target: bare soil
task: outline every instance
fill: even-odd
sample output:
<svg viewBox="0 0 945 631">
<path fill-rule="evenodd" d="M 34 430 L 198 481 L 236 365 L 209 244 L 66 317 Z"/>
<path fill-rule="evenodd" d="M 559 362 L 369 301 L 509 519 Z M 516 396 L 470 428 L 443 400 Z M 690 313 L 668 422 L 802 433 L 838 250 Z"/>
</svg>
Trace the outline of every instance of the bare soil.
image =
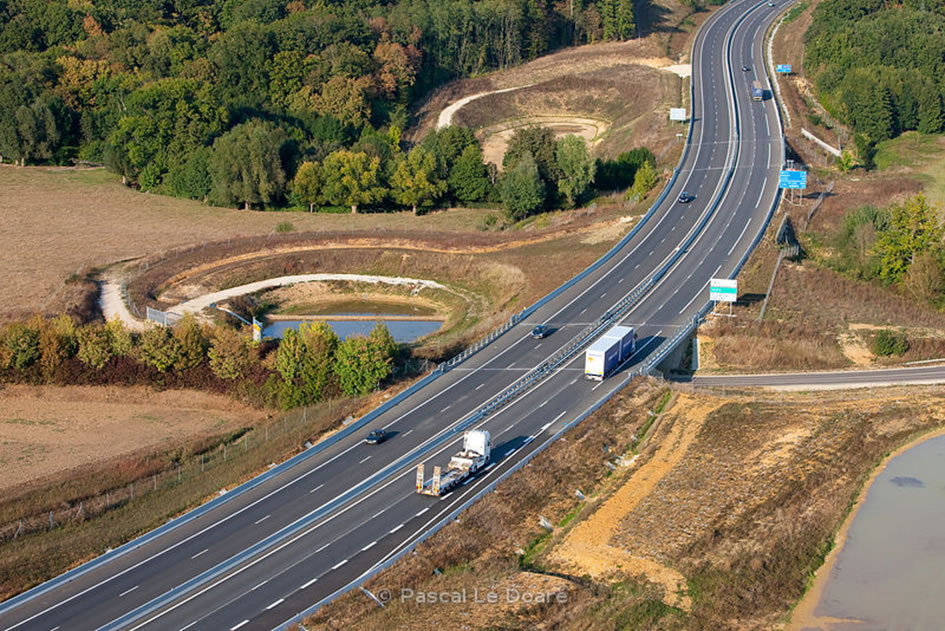
<svg viewBox="0 0 945 631">
<path fill-rule="evenodd" d="M 220 434 L 258 422 L 266 416 L 264 412 L 243 405 L 226 396 L 179 390 L 159 392 L 139 387 L 34 386 L 10 385 L 0 389 L 0 463 L 5 473 L 0 480 L 0 490 L 6 490 L 43 478 L 56 478 L 73 469 L 100 462 L 143 449 L 164 447 L 212 434 Z"/>
<path fill-rule="evenodd" d="M 359 594 L 345 595 L 305 622 L 308 629 L 368 628 L 434 630 L 459 621 L 468 628 L 597 629 L 782 629 L 793 606 L 807 588 L 809 577 L 822 563 L 841 524 L 872 470 L 889 452 L 945 425 L 942 389 L 933 387 L 785 394 L 748 391 L 725 395 L 685 391 L 655 425 L 653 435 L 635 458 L 627 458 L 633 439 L 661 391 L 644 382 L 630 387 L 520 471 L 389 570 L 366 583 L 371 590 L 487 590 L 511 582 L 525 584 L 537 574 L 565 580 L 556 588 L 567 595 L 564 601 L 530 608 L 496 608 L 466 603 L 446 606 L 393 602 L 381 611 Z M 555 527 L 550 535 L 536 526 L 536 514 L 548 518 Z M 573 489 L 582 489 L 588 501 L 578 503 Z M 603 465 L 608 461 L 619 463 L 613 474 Z"/>
</svg>

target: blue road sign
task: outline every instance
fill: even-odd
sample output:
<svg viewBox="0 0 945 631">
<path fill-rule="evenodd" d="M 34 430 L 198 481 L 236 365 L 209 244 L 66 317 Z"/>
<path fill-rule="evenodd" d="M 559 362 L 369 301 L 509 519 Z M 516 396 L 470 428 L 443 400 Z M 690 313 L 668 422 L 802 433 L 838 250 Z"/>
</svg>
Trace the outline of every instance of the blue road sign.
<svg viewBox="0 0 945 631">
<path fill-rule="evenodd" d="M 783 189 L 806 189 L 807 177 L 807 171 L 783 170 L 780 172 L 779 187 Z"/>
<path fill-rule="evenodd" d="M 792 73 L 792 68 L 791 64 L 776 64 L 776 73 Z"/>
</svg>

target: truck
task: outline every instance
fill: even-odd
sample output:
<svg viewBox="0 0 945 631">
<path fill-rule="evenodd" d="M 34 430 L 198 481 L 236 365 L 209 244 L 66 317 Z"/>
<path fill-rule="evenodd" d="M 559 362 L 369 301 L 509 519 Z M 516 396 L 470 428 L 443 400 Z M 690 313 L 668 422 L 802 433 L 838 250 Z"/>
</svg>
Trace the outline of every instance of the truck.
<svg viewBox="0 0 945 631">
<path fill-rule="evenodd" d="M 416 485 L 416 493 L 433 496 L 441 496 L 450 492 L 488 464 L 490 460 L 492 444 L 490 432 L 483 430 L 471 430 L 464 433 L 462 450 L 458 452 L 452 457 L 447 466 L 447 470 L 443 472 L 440 466 L 435 466 L 433 470 L 433 476 L 430 481 L 426 481 L 424 475 L 424 464 L 420 463 L 417 468 Z"/>
<path fill-rule="evenodd" d="M 754 80 L 751 85 L 751 99 L 754 101 L 763 101 L 764 97 L 764 92 L 758 80 Z"/>
<path fill-rule="evenodd" d="M 613 370 L 634 353 L 636 346 L 636 335 L 633 327 L 623 326 L 615 326 L 606 333 L 586 350 L 585 359 L 585 377 L 592 380 L 603 381 Z"/>
</svg>

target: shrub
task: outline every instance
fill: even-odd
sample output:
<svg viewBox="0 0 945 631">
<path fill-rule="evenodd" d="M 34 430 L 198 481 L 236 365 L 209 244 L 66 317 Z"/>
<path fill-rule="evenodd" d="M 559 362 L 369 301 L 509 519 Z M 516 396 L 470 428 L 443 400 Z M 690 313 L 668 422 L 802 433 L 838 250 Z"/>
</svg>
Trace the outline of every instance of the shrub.
<svg viewBox="0 0 945 631">
<path fill-rule="evenodd" d="M 196 367 L 204 361 L 209 342 L 201 326 L 192 314 L 188 314 L 173 328 L 173 335 L 180 344 L 180 356 L 178 361 L 174 366 L 178 371 Z"/>
<path fill-rule="evenodd" d="M 141 337 L 138 351 L 140 362 L 153 367 L 163 374 L 170 368 L 180 365 L 183 357 L 183 352 L 180 343 L 169 328 L 161 326 L 151 326 Z"/>
<path fill-rule="evenodd" d="M 295 227 L 293 223 L 286 221 L 278 223 L 275 229 L 276 233 L 287 233 L 295 231 Z"/>
<path fill-rule="evenodd" d="M 19 370 L 27 368 L 40 358 L 39 332 L 26 324 L 16 323 L 8 328 L 5 344 L 8 354 L 7 364 Z"/>
<path fill-rule="evenodd" d="M 236 330 L 226 327 L 217 327 L 212 334 L 210 346 L 208 353 L 210 368 L 218 378 L 226 380 L 235 380 L 242 377 L 250 359 L 248 346 L 245 338 Z"/>
<path fill-rule="evenodd" d="M 353 336 L 342 342 L 338 347 L 335 359 L 335 372 L 343 392 L 349 396 L 368 394 L 378 386 L 392 371 L 392 356 L 385 351 L 385 345 L 367 337 L 359 336 Z"/>
<path fill-rule="evenodd" d="M 77 356 L 82 363 L 98 370 L 102 369 L 111 358 L 113 353 L 109 335 L 105 327 L 94 323 L 81 327 L 78 331 L 78 342 L 79 346 Z"/>
<path fill-rule="evenodd" d="M 872 351 L 877 355 L 882 356 L 903 355 L 908 351 L 909 347 L 908 340 L 904 334 L 895 332 L 889 329 L 883 329 L 877 334 L 872 343 Z"/>
<path fill-rule="evenodd" d="M 77 339 L 75 323 L 69 316 L 61 315 L 47 321 L 37 317 L 34 326 L 39 332 L 40 366 L 44 375 L 48 380 L 53 375 L 58 367 L 66 360 L 74 356 L 77 350 Z"/>
<path fill-rule="evenodd" d="M 111 348 L 112 355 L 117 356 L 126 356 L 131 354 L 134 347 L 134 338 L 131 332 L 127 329 L 119 318 L 116 316 L 105 324 L 105 331 L 108 337 Z"/>
</svg>

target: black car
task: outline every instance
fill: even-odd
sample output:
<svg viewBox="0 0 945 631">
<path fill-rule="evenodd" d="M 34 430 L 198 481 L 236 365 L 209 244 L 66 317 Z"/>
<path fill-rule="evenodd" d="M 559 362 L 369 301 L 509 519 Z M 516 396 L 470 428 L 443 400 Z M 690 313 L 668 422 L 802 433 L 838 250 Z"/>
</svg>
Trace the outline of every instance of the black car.
<svg viewBox="0 0 945 631">
<path fill-rule="evenodd" d="M 678 198 L 678 203 L 687 203 L 693 199 L 693 197 L 686 192 L 684 191 L 685 192 L 681 192 Z"/>
<path fill-rule="evenodd" d="M 366 444 L 370 444 L 374 445 L 379 444 L 385 441 L 389 438 L 389 433 L 385 430 L 380 429 L 376 430 L 372 430 L 365 438 L 363 442 Z"/>
<path fill-rule="evenodd" d="M 535 339 L 542 339 L 549 334 L 549 330 L 547 326 L 543 324 L 539 324 L 534 327 L 531 332 L 531 337 Z"/>
<path fill-rule="evenodd" d="M 749 72 L 750 70 L 751 72 L 751 67 L 748 65 L 743 65 L 742 67 L 743 71 Z"/>
</svg>

